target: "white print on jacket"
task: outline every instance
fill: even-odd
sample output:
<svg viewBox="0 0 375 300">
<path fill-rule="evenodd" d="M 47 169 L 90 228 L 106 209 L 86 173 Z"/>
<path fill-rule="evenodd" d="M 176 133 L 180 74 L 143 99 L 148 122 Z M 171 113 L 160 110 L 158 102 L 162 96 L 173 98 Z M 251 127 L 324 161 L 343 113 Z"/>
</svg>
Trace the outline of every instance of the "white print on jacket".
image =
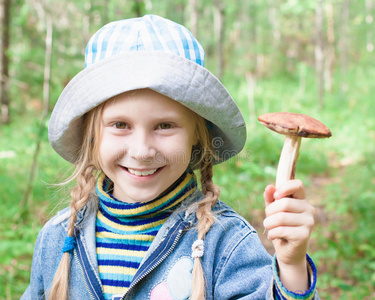
<svg viewBox="0 0 375 300">
<path fill-rule="evenodd" d="M 150 300 L 183 300 L 188 299 L 191 293 L 193 262 L 191 258 L 186 257 L 182 257 L 175 263 L 169 272 L 167 279 L 155 287 L 151 292 Z"/>
</svg>

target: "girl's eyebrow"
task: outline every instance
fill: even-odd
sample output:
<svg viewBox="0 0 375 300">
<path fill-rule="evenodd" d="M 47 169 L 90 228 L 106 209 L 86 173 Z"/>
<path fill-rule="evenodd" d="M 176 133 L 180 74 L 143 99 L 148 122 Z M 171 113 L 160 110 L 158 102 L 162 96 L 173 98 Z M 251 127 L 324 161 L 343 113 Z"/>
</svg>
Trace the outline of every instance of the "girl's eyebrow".
<svg viewBox="0 0 375 300">
<path fill-rule="evenodd" d="M 183 115 L 175 112 L 164 112 L 160 115 L 151 116 L 153 120 L 158 120 L 177 119 L 181 119 L 182 116 Z"/>
<path fill-rule="evenodd" d="M 164 112 L 164 111 L 160 114 L 155 114 L 149 117 L 150 120 L 159 121 L 164 121 L 169 119 L 173 120 L 177 119 L 181 119 L 183 115 L 175 112 L 174 111 L 168 112 Z M 137 118 L 137 115 L 136 115 L 129 113 L 123 114 L 125 113 L 117 112 L 110 112 L 112 113 L 105 115 L 107 114 L 103 113 L 102 118 L 107 120 L 118 119 L 128 119 Z"/>
</svg>

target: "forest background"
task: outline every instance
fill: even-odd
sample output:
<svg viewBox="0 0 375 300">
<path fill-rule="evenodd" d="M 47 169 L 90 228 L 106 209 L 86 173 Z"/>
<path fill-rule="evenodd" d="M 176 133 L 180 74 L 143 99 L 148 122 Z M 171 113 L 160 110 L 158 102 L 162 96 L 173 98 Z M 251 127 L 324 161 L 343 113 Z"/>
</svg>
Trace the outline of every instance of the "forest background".
<svg viewBox="0 0 375 300">
<path fill-rule="evenodd" d="M 308 114 L 324 122 L 333 132 L 332 138 L 324 140 L 303 140 L 297 170 L 297 177 L 302 179 L 307 187 L 310 199 L 317 209 L 316 224 L 309 251 L 319 269 L 318 287 L 322 299 L 375 299 L 375 160 L 375 87 L 374 26 L 375 0 L 314 0 L 310 1 L 282 0 L 125 0 L 121 1 L 1 0 L 0 9 L 0 74 L 1 122 L 0 133 L 0 299 L 18 299 L 28 285 L 34 244 L 37 235 L 43 225 L 59 209 L 67 205 L 68 188 L 57 188 L 52 185 L 65 179 L 73 168 L 51 149 L 47 137 L 47 127 L 50 113 L 61 91 L 71 78 L 83 68 L 84 49 L 90 36 L 109 21 L 152 13 L 169 18 L 188 27 L 201 41 L 206 52 L 206 67 L 219 77 L 236 100 L 244 115 L 248 126 L 248 139 L 244 151 L 236 158 L 215 167 L 214 180 L 222 189 L 221 198 L 248 219 L 256 228 L 268 251 L 272 254 L 272 248 L 263 233 L 264 206 L 262 192 L 267 183 L 274 183 L 278 159 L 284 138 L 258 124 L 256 119 L 259 114 L 274 111 L 288 111 Z"/>
</svg>

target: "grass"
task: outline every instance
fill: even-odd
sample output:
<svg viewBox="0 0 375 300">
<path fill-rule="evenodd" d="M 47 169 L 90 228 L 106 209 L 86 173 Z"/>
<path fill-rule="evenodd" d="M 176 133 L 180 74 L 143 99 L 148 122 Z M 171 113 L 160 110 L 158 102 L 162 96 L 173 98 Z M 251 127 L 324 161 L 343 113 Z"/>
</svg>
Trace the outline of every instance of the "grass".
<svg viewBox="0 0 375 300">
<path fill-rule="evenodd" d="M 316 98 L 316 86 L 312 72 L 307 71 L 306 88 L 301 91 L 298 78 L 287 76 L 258 80 L 255 96 L 255 115 L 271 111 L 290 111 L 306 113 L 323 121 L 332 131 L 334 137 L 324 140 L 303 140 L 296 175 L 305 182 L 312 202 L 318 208 L 317 225 L 311 239 L 310 253 L 319 268 L 318 288 L 322 299 L 369 299 L 375 297 L 375 230 L 373 214 L 375 210 L 375 163 L 374 159 L 375 131 L 375 104 L 372 98 L 375 92 L 371 79 L 375 77 L 375 66 L 362 67 L 356 66 L 348 74 L 351 83 L 343 94 L 337 84 L 332 92 L 326 94 L 324 108 L 320 110 Z M 43 224 L 61 207 L 66 204 L 64 191 L 59 192 L 48 184 L 60 182 L 68 173 L 70 168 L 50 147 L 45 133 L 41 147 L 38 170 L 32 196 L 22 211 L 19 205 L 25 190 L 39 124 L 37 118 L 39 111 L 19 115 L 13 113 L 14 118 L 11 124 L 0 128 L 0 210 L 1 214 L 0 233 L 0 266 L 0 294 L 3 299 L 19 299 L 29 282 L 31 258 L 36 237 Z M 238 156 L 221 165 L 215 166 L 214 180 L 222 188 L 221 198 L 232 206 L 250 221 L 262 233 L 263 203 L 262 194 L 265 186 L 275 180 L 276 168 L 283 141 L 283 137 L 263 127 L 250 117 L 246 82 L 234 82 L 230 77 L 223 81 L 240 105 L 248 125 L 248 139 L 244 151 Z"/>
</svg>

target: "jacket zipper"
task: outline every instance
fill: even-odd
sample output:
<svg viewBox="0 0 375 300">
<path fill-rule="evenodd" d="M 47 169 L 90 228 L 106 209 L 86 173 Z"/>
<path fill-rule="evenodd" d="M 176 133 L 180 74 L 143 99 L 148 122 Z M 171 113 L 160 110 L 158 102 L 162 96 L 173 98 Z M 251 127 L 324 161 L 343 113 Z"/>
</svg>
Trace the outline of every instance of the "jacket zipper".
<svg viewBox="0 0 375 300">
<path fill-rule="evenodd" d="M 86 289 L 89 293 L 91 297 L 91 298 L 95 300 L 96 299 L 89 288 L 86 281 L 86 278 L 85 278 L 82 266 L 78 257 L 77 251 L 75 248 L 74 252 L 74 256 L 78 264 L 79 268 L 81 271 L 84 281 L 84 282 Z"/>
<path fill-rule="evenodd" d="M 92 284 L 90 279 L 90 275 L 86 273 L 86 268 L 84 269 L 80 260 L 80 256 L 82 260 L 82 257 L 84 253 L 86 253 L 84 249 L 80 247 L 80 243 L 78 240 L 79 235 L 79 231 L 77 230 L 75 234 L 77 239 L 77 244 L 75 249 L 74 250 L 74 255 L 78 261 L 78 265 L 80 269 L 83 276 L 85 286 L 90 295 L 92 299 L 96 299 L 98 300 L 103 299 L 97 293 L 94 286 Z M 90 266 L 86 267 L 89 269 L 88 271 L 90 270 Z M 91 289 L 89 285 L 91 285 L 93 289 Z M 83 263 L 85 263 L 84 260 Z"/>
<path fill-rule="evenodd" d="M 133 283 L 131 285 L 124 295 L 121 299 L 121 300 L 125 300 L 125 298 L 129 291 L 137 284 L 149 274 L 164 260 L 165 260 L 168 255 L 173 251 L 179 240 L 183 232 L 183 230 L 190 224 L 186 224 L 182 229 L 180 229 L 173 243 L 167 252 L 150 268 L 140 277 Z"/>
</svg>

